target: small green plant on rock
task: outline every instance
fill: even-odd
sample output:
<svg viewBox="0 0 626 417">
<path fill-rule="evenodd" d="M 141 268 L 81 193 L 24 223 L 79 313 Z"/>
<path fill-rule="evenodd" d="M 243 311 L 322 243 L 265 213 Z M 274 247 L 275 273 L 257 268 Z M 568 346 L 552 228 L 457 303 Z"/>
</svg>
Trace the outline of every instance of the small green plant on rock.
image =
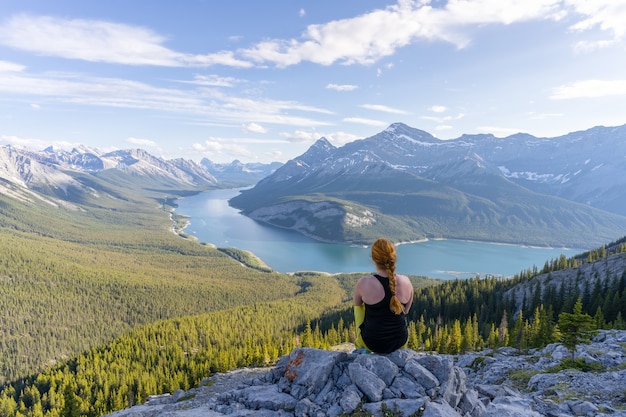
<svg viewBox="0 0 626 417">
<path fill-rule="evenodd" d="M 577 358 L 573 360 L 570 358 L 568 358 L 563 360 L 557 365 L 548 369 L 547 372 L 550 373 L 557 373 L 569 369 L 573 369 L 578 370 L 584 372 L 603 372 L 607 369 L 604 365 L 598 362 L 594 362 L 588 363 L 582 358 Z"/>
<path fill-rule="evenodd" d="M 470 368 L 474 370 L 474 371 L 478 371 L 480 369 L 484 367 L 485 359 L 485 357 L 483 356 L 477 356 L 472 362 L 470 366 Z"/>
<path fill-rule="evenodd" d="M 527 390 L 528 384 L 531 378 L 535 375 L 540 373 L 539 371 L 532 369 L 518 369 L 514 370 L 511 370 L 508 375 L 514 386 L 521 390 Z"/>
</svg>

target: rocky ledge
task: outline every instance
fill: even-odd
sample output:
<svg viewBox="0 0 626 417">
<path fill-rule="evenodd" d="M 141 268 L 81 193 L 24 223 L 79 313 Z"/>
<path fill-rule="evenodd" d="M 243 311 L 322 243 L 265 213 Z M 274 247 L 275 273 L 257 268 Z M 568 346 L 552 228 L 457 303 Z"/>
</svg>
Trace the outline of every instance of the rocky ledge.
<svg viewBox="0 0 626 417">
<path fill-rule="evenodd" d="M 387 355 L 363 354 L 305 348 L 297 348 L 271 368 L 247 368 L 212 376 L 190 391 L 150 397 L 147 403 L 113 413 L 110 417 L 148 417 L 159 416 L 182 417 L 260 416 L 309 417 L 336 416 L 362 410 L 380 417 L 387 410 L 398 416 L 445 417 L 514 417 L 626 416 L 626 331 L 601 331 L 590 344 L 579 346 L 575 356 L 598 369 L 595 373 L 570 370 L 550 371 L 571 353 L 557 343 L 523 354 L 515 349 L 507 348 L 453 356 L 424 353 L 403 349 Z"/>
</svg>

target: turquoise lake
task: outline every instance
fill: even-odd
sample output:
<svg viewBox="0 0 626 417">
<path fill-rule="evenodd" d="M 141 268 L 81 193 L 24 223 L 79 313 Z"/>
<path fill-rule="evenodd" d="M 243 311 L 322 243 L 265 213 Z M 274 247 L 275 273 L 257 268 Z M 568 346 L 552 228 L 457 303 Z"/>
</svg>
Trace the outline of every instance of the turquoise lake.
<svg viewBox="0 0 626 417">
<path fill-rule="evenodd" d="M 284 273 L 303 271 L 318 271 L 331 273 L 350 272 L 371 272 L 373 268 L 368 247 L 320 242 L 291 231 L 262 224 L 243 215 L 228 205 L 228 200 L 240 192 L 235 189 L 210 191 L 179 199 L 176 213 L 188 216 L 190 222 L 184 232 L 196 237 L 201 242 L 214 244 L 218 247 L 231 247 L 252 252 L 274 270 Z M 398 245 L 397 250 L 398 256 L 397 269 L 399 273 L 449 279 L 488 275 L 511 276 L 535 265 L 541 269 L 547 260 L 558 258 L 562 253 L 569 257 L 584 251 L 580 249 L 544 248 L 454 240 L 431 240 L 422 242 Z"/>
</svg>

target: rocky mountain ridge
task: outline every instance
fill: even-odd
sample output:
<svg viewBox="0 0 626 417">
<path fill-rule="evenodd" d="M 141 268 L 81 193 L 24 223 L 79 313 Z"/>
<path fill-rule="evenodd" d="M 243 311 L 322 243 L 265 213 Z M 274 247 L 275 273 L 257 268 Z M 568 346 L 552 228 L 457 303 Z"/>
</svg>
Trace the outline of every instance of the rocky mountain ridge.
<svg viewBox="0 0 626 417">
<path fill-rule="evenodd" d="M 610 128 L 599 127 L 554 138 L 540 138 L 519 134 L 500 139 L 490 135 L 466 135 L 450 140 L 440 140 L 426 132 L 396 122 L 376 135 L 335 148 L 323 137 L 304 154 L 286 163 L 272 174 L 231 200 L 231 204 L 252 218 L 281 227 L 290 228 L 323 240 L 365 243 L 382 230 L 400 240 L 414 240 L 422 238 L 450 238 L 544 245 L 581 245 L 586 239 L 598 244 L 617 238 L 626 232 L 626 175 L 626 126 Z M 352 227 L 346 220 L 349 213 L 373 212 L 374 220 L 361 227 Z M 329 203 L 339 215 L 329 216 L 312 206 L 321 202 Z M 311 206 L 293 205 L 294 200 Z M 266 216 L 270 206 L 275 216 Z"/>
<path fill-rule="evenodd" d="M 167 160 L 153 155 L 142 149 L 130 149 L 105 152 L 98 149 L 81 146 L 68 151 L 49 147 L 41 151 L 36 151 L 20 146 L 0 145 L 0 193 L 13 197 L 20 195 L 39 193 L 39 197 L 47 200 L 52 197 L 66 201 L 71 200 L 72 192 L 95 194 L 96 192 L 82 174 L 91 175 L 106 179 L 120 174 L 132 177 L 159 181 L 165 184 L 177 184 L 181 187 L 202 189 L 218 187 L 251 186 L 261 178 L 270 174 L 282 164 L 244 164 L 238 161 L 227 164 L 214 163 L 205 158 L 200 163 L 180 158 Z"/>
<path fill-rule="evenodd" d="M 252 185 L 276 171 L 283 164 L 278 162 L 266 163 L 243 163 L 238 160 L 235 160 L 227 164 L 214 163 L 207 158 L 202 158 L 200 165 L 202 166 L 221 183 L 227 184 L 235 187 Z"/>
<path fill-rule="evenodd" d="M 626 214 L 625 196 L 618 190 L 626 184 L 626 178 L 623 174 L 626 170 L 626 125 L 615 127 L 597 127 L 552 138 L 539 138 L 526 134 L 518 134 L 499 139 L 490 134 L 464 135 L 456 139 L 440 140 L 424 131 L 410 127 L 402 123 L 394 123 L 383 131 L 371 137 L 351 142 L 340 148 L 333 146 L 323 137 L 301 156 L 285 164 L 281 171 L 286 171 L 289 164 L 301 167 L 296 174 L 301 179 L 314 174 L 330 178 L 340 173 L 353 172 L 378 164 L 397 170 L 433 180 L 441 179 L 441 173 L 458 178 L 468 172 L 462 165 L 463 161 L 476 161 L 469 169 L 481 168 L 537 192 L 546 193 L 621 214 Z M 285 175 L 281 172 L 266 181 L 280 182 Z M 451 170 L 453 164 L 460 164 L 456 170 Z"/>
<path fill-rule="evenodd" d="M 361 410 L 381 417 L 384 410 L 393 411 L 397 416 L 446 417 L 521 417 L 626 416 L 626 331 L 601 331 L 589 345 L 578 345 L 576 357 L 588 364 L 595 364 L 600 371 L 552 370 L 571 354 L 561 344 L 552 344 L 542 349 L 523 352 L 510 348 L 468 353 L 455 356 L 434 354 L 402 349 L 388 355 L 361 354 L 348 351 L 326 351 L 308 348 L 297 348 L 271 368 L 243 369 L 211 376 L 194 389 L 151 397 L 146 403 L 113 413 L 109 417 L 206 417 L 281 416 L 285 417 L 336 416 Z"/>
</svg>

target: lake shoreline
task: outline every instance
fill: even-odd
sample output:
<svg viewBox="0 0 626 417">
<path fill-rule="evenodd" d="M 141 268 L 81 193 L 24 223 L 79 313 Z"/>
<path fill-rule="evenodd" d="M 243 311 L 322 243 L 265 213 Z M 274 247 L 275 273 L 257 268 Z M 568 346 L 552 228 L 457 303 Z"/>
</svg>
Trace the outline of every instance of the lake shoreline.
<svg viewBox="0 0 626 417">
<path fill-rule="evenodd" d="M 353 242 L 326 242 L 291 229 L 275 226 L 260 222 L 243 215 L 240 211 L 229 206 L 228 201 L 238 190 L 228 189 L 205 192 L 180 199 L 175 210 L 178 216 L 184 217 L 184 232 L 179 234 L 184 238 L 192 238 L 204 244 L 209 244 L 217 248 L 230 248 L 249 252 L 275 272 L 293 274 L 311 272 L 320 272 L 328 274 L 369 272 L 372 267 L 370 246 Z M 547 246 L 539 246 L 501 242 L 440 238 L 430 237 L 396 243 L 398 258 L 397 270 L 409 275 L 423 276 L 439 279 L 453 279 L 488 276 L 512 277 L 534 266 L 541 268 L 545 263 L 558 258 L 563 253 L 569 257 L 579 254 L 585 250 L 557 249 Z"/>
</svg>

